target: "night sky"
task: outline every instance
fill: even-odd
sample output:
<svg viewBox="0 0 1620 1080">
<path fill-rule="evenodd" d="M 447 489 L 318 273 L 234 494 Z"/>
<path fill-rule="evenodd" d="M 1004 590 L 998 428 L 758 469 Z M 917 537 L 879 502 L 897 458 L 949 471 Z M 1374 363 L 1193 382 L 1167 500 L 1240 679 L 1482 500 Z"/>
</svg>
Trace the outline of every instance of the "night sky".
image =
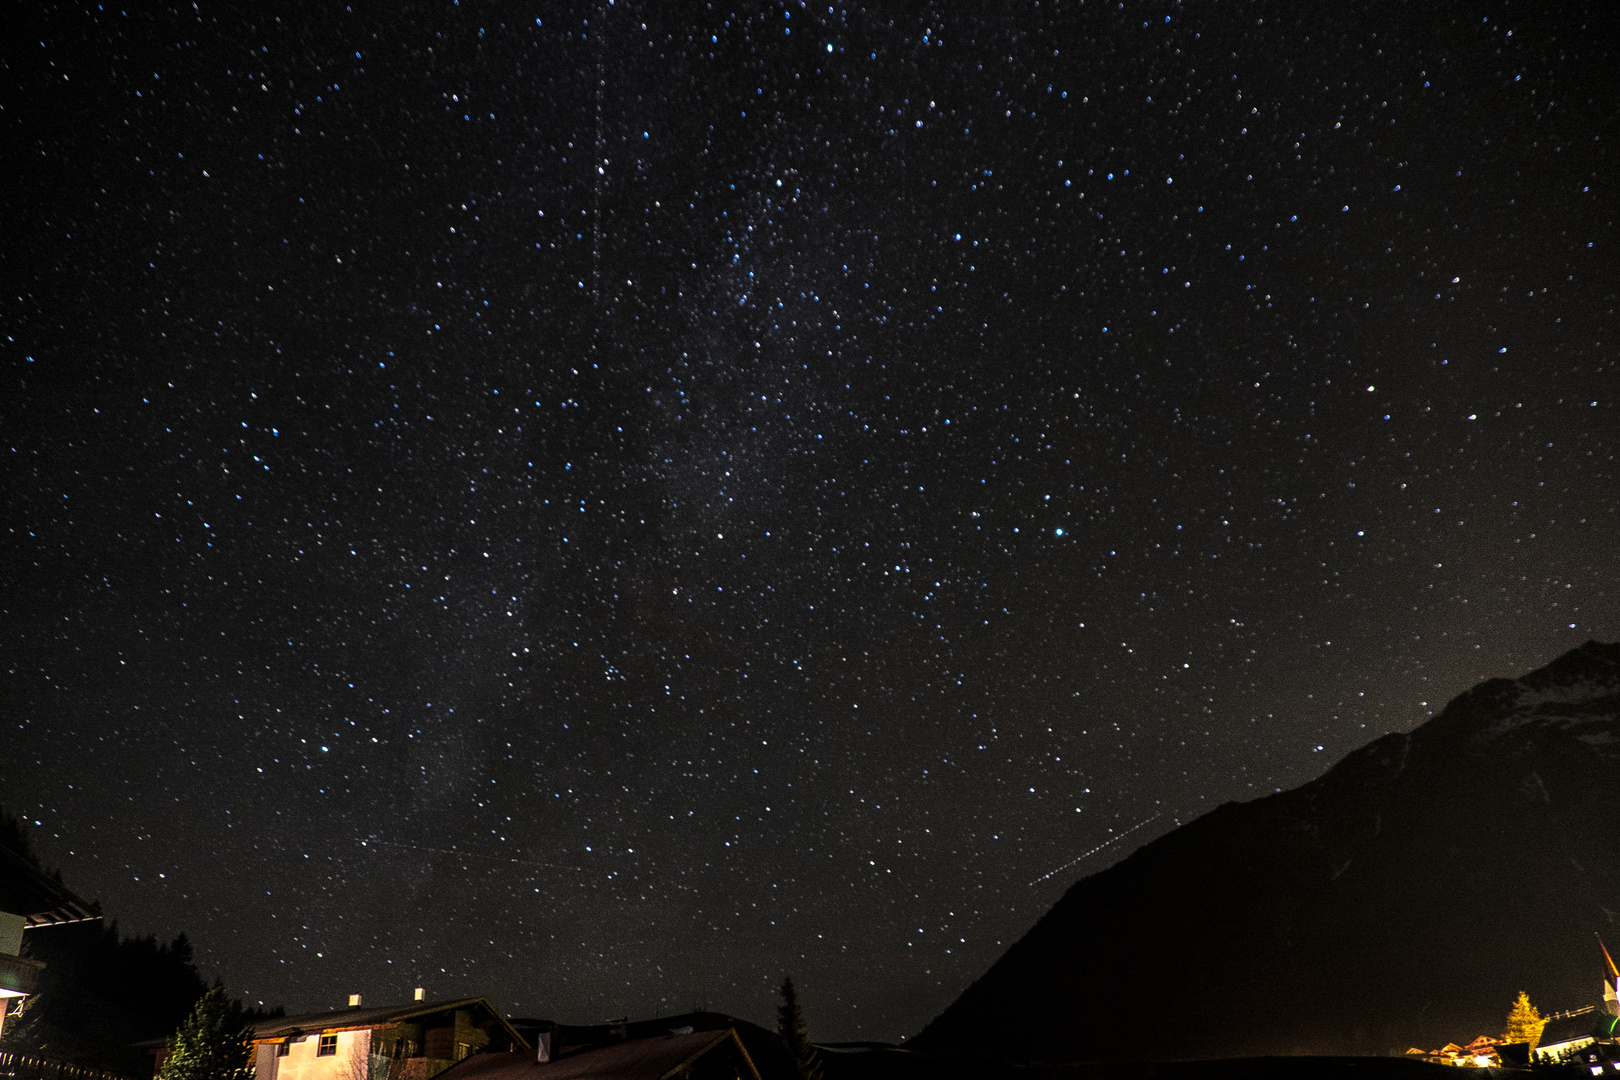
<svg viewBox="0 0 1620 1080">
<path fill-rule="evenodd" d="M 0 789 L 49 864 L 129 931 L 191 935 L 203 972 L 250 1001 L 304 1008 L 484 992 L 510 1013 L 580 1022 L 708 1007 L 766 1022 L 783 974 L 799 982 L 815 1037 L 895 1039 L 919 1030 L 1077 879 L 1218 804 L 1299 784 L 1386 730 L 1408 730 L 1476 680 L 1535 668 L 1589 638 L 1620 639 L 1616 142 L 1620 137 L 1617 19 L 1607 3 L 1036 2 L 836 6 L 512 3 L 56 6 L 9 22 L 3 69 L 3 340 Z"/>
</svg>

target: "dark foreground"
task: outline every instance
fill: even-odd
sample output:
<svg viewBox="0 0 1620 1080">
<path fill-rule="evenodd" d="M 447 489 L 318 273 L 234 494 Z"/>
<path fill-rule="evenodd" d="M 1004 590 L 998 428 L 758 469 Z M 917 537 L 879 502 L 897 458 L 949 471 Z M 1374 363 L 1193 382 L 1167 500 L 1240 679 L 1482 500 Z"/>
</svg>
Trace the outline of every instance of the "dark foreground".
<svg viewBox="0 0 1620 1080">
<path fill-rule="evenodd" d="M 825 1080 L 1294 1080 L 1457 1080 L 1457 1070 L 1452 1067 L 1402 1058 L 1376 1057 L 1269 1057 L 1177 1062 L 1121 1062 L 1014 1066 L 984 1061 L 952 1060 L 902 1050 L 874 1048 L 862 1051 L 822 1052 Z M 1557 1069 L 1535 1070 L 1484 1069 L 1467 1071 L 1478 1078 L 1503 1075 L 1561 1077 L 1577 1075 Z"/>
</svg>

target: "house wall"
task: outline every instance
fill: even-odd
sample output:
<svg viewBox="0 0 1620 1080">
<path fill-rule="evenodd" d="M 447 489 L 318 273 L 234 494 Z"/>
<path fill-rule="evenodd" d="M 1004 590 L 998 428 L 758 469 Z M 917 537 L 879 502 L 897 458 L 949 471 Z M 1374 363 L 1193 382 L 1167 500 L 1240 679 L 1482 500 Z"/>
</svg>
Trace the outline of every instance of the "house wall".
<svg viewBox="0 0 1620 1080">
<path fill-rule="evenodd" d="M 256 1048 L 255 1063 L 256 1080 L 368 1080 L 368 1061 L 372 1032 L 368 1030 L 337 1031 L 337 1053 L 323 1057 L 318 1054 L 320 1034 L 311 1034 L 289 1042 L 287 1056 L 278 1056 L 276 1043 L 263 1043 Z"/>
<path fill-rule="evenodd" d="M 1535 1048 L 1532 1054 L 1532 1060 L 1541 1063 L 1549 1063 L 1557 1061 L 1564 1055 L 1573 1053 L 1595 1043 L 1596 1039 L 1590 1035 L 1558 1043 L 1539 1046 Z"/>
<path fill-rule="evenodd" d="M 254 1058 L 255 1080 L 275 1080 L 276 1073 L 275 1064 L 276 1045 L 271 1043 L 260 1043 L 255 1045 Z M 160 1056 L 159 1063 L 159 1071 L 162 1060 Z"/>
</svg>

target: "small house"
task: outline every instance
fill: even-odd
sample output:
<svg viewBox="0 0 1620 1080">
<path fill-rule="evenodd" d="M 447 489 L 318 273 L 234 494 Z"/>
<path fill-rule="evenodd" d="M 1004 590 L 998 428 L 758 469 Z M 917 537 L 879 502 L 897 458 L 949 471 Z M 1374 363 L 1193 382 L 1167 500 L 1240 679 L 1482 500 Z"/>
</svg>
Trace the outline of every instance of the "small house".
<svg viewBox="0 0 1620 1080">
<path fill-rule="evenodd" d="M 265 1020 L 253 1025 L 255 1080 L 428 1080 L 466 1058 L 480 1054 L 529 1050 L 529 1044 L 487 998 L 478 997 L 428 1002 L 420 999 L 405 1005 L 363 1009 L 357 994 L 348 1009 Z"/>
<path fill-rule="evenodd" d="M 1454 1043 L 1449 1043 L 1437 1050 L 1427 1051 L 1415 1047 L 1408 1050 L 1406 1056 L 1442 1065 L 1483 1068 L 1500 1066 L 1502 1062 L 1498 1049 L 1504 1043 L 1494 1037 L 1481 1035 L 1465 1046 Z"/>
<path fill-rule="evenodd" d="M 1584 1008 L 1550 1018 L 1543 1027 L 1540 1039 L 1533 1050 L 1532 1059 L 1536 1064 L 1551 1064 L 1566 1061 L 1576 1052 L 1593 1044 L 1596 1040 L 1594 1029 L 1597 1018 L 1593 1008 Z"/>
<path fill-rule="evenodd" d="M 465 1061 L 443 1076 L 442 1080 L 760 1080 L 760 1074 L 734 1028 L 698 1032 L 686 1027 L 647 1037 L 627 1037 L 583 1046 L 561 1044 L 542 1053 L 487 1054 Z"/>
</svg>

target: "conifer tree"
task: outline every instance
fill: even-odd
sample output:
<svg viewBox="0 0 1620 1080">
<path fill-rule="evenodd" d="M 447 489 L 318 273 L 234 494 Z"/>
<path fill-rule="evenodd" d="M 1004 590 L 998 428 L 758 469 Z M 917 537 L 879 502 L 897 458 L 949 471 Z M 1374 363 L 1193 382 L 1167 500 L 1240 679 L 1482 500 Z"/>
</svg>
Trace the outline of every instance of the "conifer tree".
<svg viewBox="0 0 1620 1080">
<path fill-rule="evenodd" d="M 169 1053 L 158 1074 L 157 1080 L 253 1080 L 251 1030 L 239 1003 L 229 998 L 222 987 L 217 984 L 202 996 L 189 1016 L 170 1041 Z"/>
<path fill-rule="evenodd" d="M 794 984 L 790 978 L 785 978 L 780 990 L 783 1001 L 778 1010 L 778 1031 L 788 1051 L 791 1060 L 793 1080 L 822 1080 L 822 1067 L 818 1056 L 809 1039 L 808 1028 L 801 1009 Z"/>
<path fill-rule="evenodd" d="M 1506 1021 L 1506 1030 L 1503 1037 L 1504 1042 L 1516 1043 L 1521 1042 L 1529 1043 L 1533 1050 L 1539 1040 L 1546 1022 L 1530 1001 L 1526 992 L 1521 991 L 1511 1008 Z"/>
</svg>

